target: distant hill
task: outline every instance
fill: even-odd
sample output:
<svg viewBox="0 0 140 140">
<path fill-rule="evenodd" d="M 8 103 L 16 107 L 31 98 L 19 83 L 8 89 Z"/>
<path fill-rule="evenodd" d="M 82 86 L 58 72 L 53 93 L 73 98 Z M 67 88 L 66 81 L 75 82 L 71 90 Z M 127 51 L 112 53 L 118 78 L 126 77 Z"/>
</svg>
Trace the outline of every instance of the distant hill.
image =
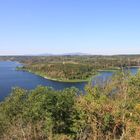
<svg viewBox="0 0 140 140">
<path fill-rule="evenodd" d="M 46 53 L 37 55 L 38 56 L 54 56 L 54 54 Z"/>
<path fill-rule="evenodd" d="M 76 52 L 75 53 L 71 53 L 57 54 L 49 54 L 49 53 L 37 55 L 40 56 L 78 56 L 91 55 L 91 54 L 84 53 Z"/>
<path fill-rule="evenodd" d="M 75 53 L 66 53 L 62 55 L 64 55 L 77 56 L 90 55 L 92 54 L 83 53 L 77 52 Z"/>
</svg>

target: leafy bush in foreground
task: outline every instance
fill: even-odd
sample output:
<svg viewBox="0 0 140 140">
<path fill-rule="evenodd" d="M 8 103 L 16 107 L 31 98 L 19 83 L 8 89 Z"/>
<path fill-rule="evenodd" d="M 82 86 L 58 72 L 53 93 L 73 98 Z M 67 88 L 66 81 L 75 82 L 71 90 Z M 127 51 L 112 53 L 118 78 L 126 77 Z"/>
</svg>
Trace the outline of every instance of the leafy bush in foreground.
<svg viewBox="0 0 140 140">
<path fill-rule="evenodd" d="M 136 76 L 132 76 L 128 74 L 120 73 L 115 75 L 112 80 L 102 87 L 97 86 L 93 87 L 89 84 L 85 88 L 86 95 L 81 94 L 77 89 L 73 88 L 67 89 L 60 91 L 56 91 L 51 88 L 45 87 L 40 86 L 35 89 L 30 91 L 19 88 L 14 88 L 11 95 L 4 100 L 0 105 L 0 139 L 5 140 L 71 140 L 111 140 L 115 139 L 126 140 L 139 140 L 140 138 L 139 132 L 140 130 L 140 72 Z"/>
</svg>

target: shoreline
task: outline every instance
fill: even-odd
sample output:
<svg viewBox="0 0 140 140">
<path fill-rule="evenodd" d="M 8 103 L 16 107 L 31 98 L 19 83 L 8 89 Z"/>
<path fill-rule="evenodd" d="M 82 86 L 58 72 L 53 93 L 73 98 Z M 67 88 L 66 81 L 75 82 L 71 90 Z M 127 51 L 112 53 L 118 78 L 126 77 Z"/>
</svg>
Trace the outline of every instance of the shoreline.
<svg viewBox="0 0 140 140">
<path fill-rule="evenodd" d="M 21 68 L 23 67 L 20 67 L 16 69 L 19 70 L 29 72 L 36 75 L 48 80 L 50 80 L 56 82 L 72 83 L 79 83 L 90 82 L 88 81 L 93 80 L 91 79 L 97 76 L 102 72 L 115 72 L 119 70 L 120 70 L 120 68 L 112 69 L 105 69 L 99 70 L 98 69 L 97 74 L 93 75 L 90 77 L 86 79 L 81 80 L 83 79 L 79 80 L 81 79 L 71 80 L 64 80 L 52 78 L 49 77 L 39 73 L 40 72 L 34 72 L 30 70 L 24 69 Z M 140 66 L 131 66 L 128 68 L 140 68 Z"/>
<path fill-rule="evenodd" d="M 30 70 L 22 69 L 16 69 L 20 71 L 25 71 L 36 75 L 41 77 L 45 79 L 57 82 L 71 83 L 80 83 L 89 82 L 93 77 L 98 75 L 97 73 L 96 75 L 89 77 L 90 78 L 83 80 L 85 79 L 81 80 L 80 79 L 78 80 L 79 79 L 73 80 L 63 80 L 51 78 L 43 75 L 37 72 L 34 72 Z"/>
</svg>

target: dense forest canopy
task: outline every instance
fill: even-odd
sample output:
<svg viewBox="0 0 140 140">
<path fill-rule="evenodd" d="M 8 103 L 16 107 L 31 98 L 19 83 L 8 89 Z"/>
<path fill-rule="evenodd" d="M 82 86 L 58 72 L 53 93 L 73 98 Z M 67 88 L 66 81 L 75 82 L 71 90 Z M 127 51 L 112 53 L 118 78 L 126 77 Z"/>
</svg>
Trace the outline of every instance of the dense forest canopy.
<svg viewBox="0 0 140 140">
<path fill-rule="evenodd" d="M 113 76 L 111 80 L 104 85 L 100 87 L 98 85 L 94 87 L 89 83 L 85 88 L 85 94 L 81 93 L 81 92 L 74 88 L 67 89 L 56 91 L 51 88 L 47 87 L 38 87 L 33 90 L 27 90 L 19 88 L 14 88 L 10 96 L 0 103 L 0 140 L 13 140 L 17 139 L 22 140 L 114 140 L 139 140 L 140 136 L 140 91 L 140 73 L 139 73 L 132 77 L 129 73 L 119 72 Z"/>
<path fill-rule="evenodd" d="M 140 66 L 140 56 L 138 55 L 130 55 L 102 56 L 94 56 L 90 55 L 80 56 L 73 56 L 70 55 L 66 56 L 18 56 L 0 57 L 0 60 L 5 60 L 18 61 L 24 64 L 24 66 L 21 70 L 26 70 L 37 74 L 42 76 L 53 80 L 68 81 L 77 81 L 75 82 L 82 80 L 88 81 L 91 77 L 95 75 L 101 70 L 117 70 L 123 67 L 125 67 Z"/>
<path fill-rule="evenodd" d="M 4 60 L 19 61 L 25 63 L 40 63 L 38 62 L 45 63 L 57 63 L 61 62 L 74 63 L 84 63 L 88 64 L 89 63 L 98 68 L 101 68 L 111 66 L 109 67 L 114 66 L 112 67 L 127 65 L 136 66 L 140 64 L 140 55 L 115 55 L 111 56 L 93 55 L 77 56 L 69 55 L 67 56 L 0 56 L 0 60 Z"/>
</svg>

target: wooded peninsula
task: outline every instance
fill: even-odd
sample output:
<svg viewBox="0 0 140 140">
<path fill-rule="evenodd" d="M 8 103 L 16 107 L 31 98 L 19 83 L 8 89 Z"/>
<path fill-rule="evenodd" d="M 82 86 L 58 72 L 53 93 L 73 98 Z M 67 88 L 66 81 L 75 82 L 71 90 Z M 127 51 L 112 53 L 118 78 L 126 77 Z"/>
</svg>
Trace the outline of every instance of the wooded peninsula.
<svg viewBox="0 0 140 140">
<path fill-rule="evenodd" d="M 91 56 L 93 55 L 77 56 L 67 55 L 65 56 L 28 56 L 24 57 L 19 56 L 7 57 L 1 57 L 1 59 L 16 61 L 23 63 L 23 67 L 18 68 L 18 70 L 25 70 L 36 74 L 48 79 L 57 81 L 70 82 L 76 82 L 89 81 L 92 77 L 96 75 L 101 71 L 114 71 L 119 70 L 122 68 L 132 67 L 136 66 L 140 66 L 140 56 L 138 55 L 128 55 L 108 56 Z"/>
</svg>

